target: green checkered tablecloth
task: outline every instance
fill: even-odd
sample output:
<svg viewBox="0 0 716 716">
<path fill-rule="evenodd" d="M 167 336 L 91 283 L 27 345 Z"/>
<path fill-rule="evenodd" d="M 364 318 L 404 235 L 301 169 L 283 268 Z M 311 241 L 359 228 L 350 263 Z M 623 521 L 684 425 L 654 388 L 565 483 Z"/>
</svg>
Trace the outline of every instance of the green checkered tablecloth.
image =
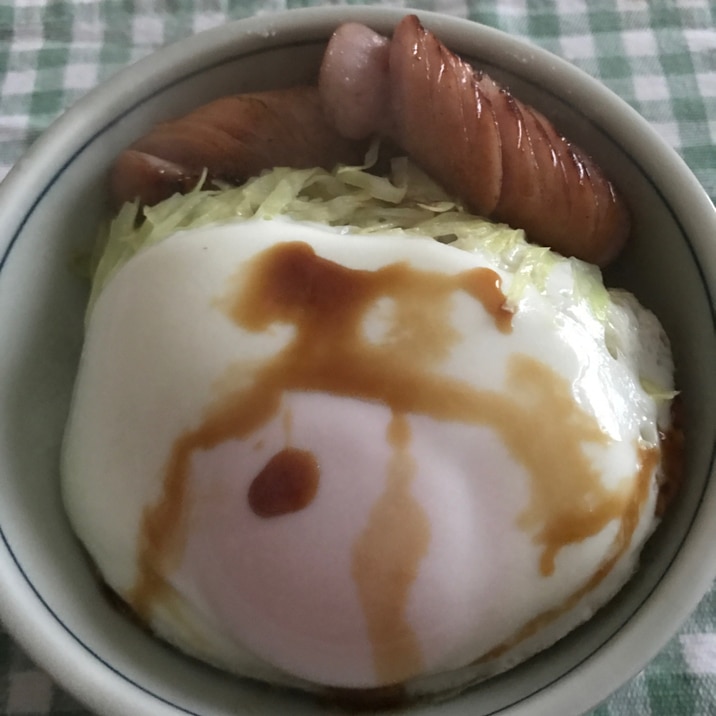
<svg viewBox="0 0 716 716">
<path fill-rule="evenodd" d="M 409 6 L 470 18 L 529 40 L 561 56 L 595 76 L 634 106 L 684 158 L 714 201 L 716 196 L 716 4 L 711 0 L 433 0 L 417 0 Z M 55 118 L 90 89 L 122 67 L 165 44 L 227 21 L 297 6 L 320 5 L 319 0 L 207 0 L 194 2 L 179 0 L 0 0 L 0 178 Z M 675 638 L 646 669 L 594 712 L 592 716 L 704 716 L 716 713 L 716 591 L 715 587 Z M 87 712 L 30 661 L 10 637 L 0 630 L 0 716 L 57 714 L 89 716 Z M 384 2 L 403 7 L 402 2 Z"/>
</svg>

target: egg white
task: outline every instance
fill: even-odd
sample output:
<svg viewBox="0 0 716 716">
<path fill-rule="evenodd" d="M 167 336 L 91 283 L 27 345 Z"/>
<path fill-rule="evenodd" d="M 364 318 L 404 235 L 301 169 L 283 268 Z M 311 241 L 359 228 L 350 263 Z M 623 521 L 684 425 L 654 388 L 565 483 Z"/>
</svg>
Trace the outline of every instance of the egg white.
<svg viewBox="0 0 716 716">
<path fill-rule="evenodd" d="M 246 381 L 291 341 L 292 327 L 276 324 L 257 334 L 238 327 L 221 309 L 217 299 L 253 257 L 280 241 L 304 241 L 323 257 L 351 268 L 373 270 L 397 262 L 449 274 L 480 266 L 494 268 L 507 288 L 512 278 L 488 253 L 463 251 L 425 238 L 343 234 L 330 228 L 285 220 L 258 220 L 185 231 L 139 253 L 111 279 L 96 302 L 89 323 L 63 452 L 63 495 L 72 524 L 109 585 L 121 595 L 129 595 L 137 579 L 138 542 L 144 511 L 159 500 L 167 458 L 177 437 L 197 426 L 231 374 Z M 252 515 L 244 498 L 251 478 L 285 442 L 285 425 L 280 414 L 243 441 L 231 440 L 195 457 L 189 482 L 191 523 L 196 528 L 169 578 L 176 598 L 153 609 L 151 627 L 182 649 L 237 673 L 278 683 L 368 688 L 377 685 L 368 634 L 350 570 L 350 552 L 383 488 L 390 450 L 384 439 L 391 414 L 386 406 L 327 394 L 288 393 L 281 414 L 291 413 L 292 444 L 312 450 L 321 465 L 321 488 L 307 509 L 269 521 Z M 408 687 L 413 693 L 431 692 L 507 668 L 554 642 L 603 605 L 633 572 L 640 548 L 655 526 L 655 480 L 630 546 L 607 579 L 569 611 L 509 651 L 483 663 L 471 663 L 512 637 L 519 627 L 560 604 L 590 578 L 608 552 L 618 526 L 611 522 L 597 535 L 560 550 L 552 576 L 539 573 L 539 545 L 516 523 L 529 502 L 529 477 L 494 430 L 409 415 L 416 474 L 411 490 L 431 522 L 431 542 L 410 592 L 406 615 L 420 642 L 425 668 Z M 632 304 L 611 306 L 611 345 L 607 346 L 605 325 L 570 296 L 571 274 L 566 263 L 545 290 L 526 289 L 515 309 L 512 333 L 499 333 L 483 306 L 463 293 L 452 302 L 451 323 L 461 337 L 439 369 L 477 389 L 507 390 L 509 357 L 522 354 L 548 365 L 571 385 L 574 399 L 614 441 L 588 454 L 610 489 L 634 477 L 639 440 L 657 441 L 658 405 L 639 384 L 641 365 L 647 359 L 663 385 L 671 385 L 671 360 L 660 336 L 653 351 L 632 338 L 650 314 Z M 391 308 L 385 304 L 370 312 L 365 333 L 379 342 Z M 210 558 L 217 539 L 232 557 L 230 565 Z"/>
</svg>

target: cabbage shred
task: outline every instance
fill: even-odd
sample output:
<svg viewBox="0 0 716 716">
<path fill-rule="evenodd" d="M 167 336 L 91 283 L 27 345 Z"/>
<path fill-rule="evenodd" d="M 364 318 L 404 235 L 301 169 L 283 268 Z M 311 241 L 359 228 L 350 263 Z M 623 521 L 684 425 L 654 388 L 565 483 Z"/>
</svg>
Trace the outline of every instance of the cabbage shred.
<svg viewBox="0 0 716 716">
<path fill-rule="evenodd" d="M 487 252 L 497 258 L 497 265 L 515 276 L 507 289 L 507 300 L 515 303 L 528 285 L 542 290 L 552 269 L 560 262 L 571 261 L 575 288 L 589 304 L 595 316 L 604 321 L 610 301 L 597 268 L 576 259 L 566 259 L 546 248 L 528 243 L 523 231 L 473 215 L 405 157 L 394 158 L 385 177 L 369 171 L 377 162 L 378 146 L 373 144 L 362 166 L 338 166 L 332 171 L 316 168 L 307 169 L 273 168 L 237 187 L 222 186 L 217 189 L 204 189 L 204 177 L 192 192 L 184 195 L 177 194 L 151 207 L 140 207 L 138 202 L 125 204 L 105 230 L 93 261 L 92 288 L 88 313 L 102 289 L 114 273 L 139 251 L 158 243 L 177 232 L 203 226 L 257 218 L 270 219 L 283 215 L 298 221 L 326 224 L 354 233 L 376 233 L 427 236 L 464 250 Z"/>
</svg>

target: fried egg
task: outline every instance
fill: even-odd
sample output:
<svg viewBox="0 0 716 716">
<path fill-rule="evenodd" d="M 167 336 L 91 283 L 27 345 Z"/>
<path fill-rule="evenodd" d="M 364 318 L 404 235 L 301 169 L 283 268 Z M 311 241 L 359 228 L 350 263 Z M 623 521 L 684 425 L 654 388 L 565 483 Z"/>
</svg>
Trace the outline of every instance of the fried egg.
<svg viewBox="0 0 716 716">
<path fill-rule="evenodd" d="M 668 424 L 668 408 L 643 388 L 644 375 L 667 391 L 673 389 L 670 350 L 656 319 L 626 294 L 613 294 L 603 316 L 577 297 L 572 261 L 560 261 L 540 288 L 529 282 L 515 295 L 517 276 L 487 251 L 461 249 L 421 237 L 355 234 L 278 217 L 184 230 L 138 253 L 111 278 L 95 303 L 89 321 L 63 452 L 62 491 L 71 522 L 104 579 L 152 630 L 181 649 L 239 675 L 311 689 L 370 689 L 403 683 L 410 694 L 431 693 L 504 670 L 554 643 L 600 608 L 633 574 L 641 547 L 654 528 L 661 470 L 660 433 Z"/>
</svg>

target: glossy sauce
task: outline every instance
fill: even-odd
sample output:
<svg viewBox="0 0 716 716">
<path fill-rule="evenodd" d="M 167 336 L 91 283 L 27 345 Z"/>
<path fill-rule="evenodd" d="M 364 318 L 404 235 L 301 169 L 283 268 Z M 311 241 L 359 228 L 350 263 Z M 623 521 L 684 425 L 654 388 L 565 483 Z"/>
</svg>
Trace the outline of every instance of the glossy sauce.
<svg viewBox="0 0 716 716">
<path fill-rule="evenodd" d="M 416 465 L 409 451 L 411 437 L 409 424 L 404 414 L 393 415 L 388 431 L 388 441 L 394 450 L 388 469 L 385 490 L 373 507 L 366 527 L 354 546 L 352 557 L 352 573 L 364 612 L 373 649 L 376 674 L 380 683 L 395 684 L 423 671 L 422 653 L 415 634 L 406 618 L 405 611 L 411 586 L 417 576 L 421 560 L 427 552 L 430 542 L 430 523 L 422 505 L 411 495 L 411 484 L 416 472 Z"/>
<path fill-rule="evenodd" d="M 670 411 L 671 423 L 669 429 L 659 433 L 662 452 L 662 469 L 659 482 L 659 489 L 655 515 L 662 517 L 676 497 L 679 492 L 684 479 L 685 461 L 684 409 L 682 394 L 675 396 L 672 402 Z"/>
<path fill-rule="evenodd" d="M 571 396 L 569 383 L 545 364 L 522 354 L 514 354 L 508 362 L 506 391 L 480 390 L 439 370 L 439 364 L 462 337 L 451 327 L 452 297 L 463 290 L 481 304 L 501 333 L 512 331 L 512 313 L 505 308 L 498 274 L 486 268 L 475 268 L 451 275 L 417 269 L 400 262 L 371 271 L 350 269 L 316 255 L 308 243 L 292 242 L 273 245 L 244 265 L 220 306 L 239 327 L 260 333 L 277 323 L 293 325 L 296 333 L 288 345 L 258 370 L 250 386 L 228 391 L 210 407 L 202 424 L 177 438 L 166 467 L 161 498 L 144 512 L 138 558 L 139 576 L 129 600 L 144 619 L 169 588 L 164 579 L 181 557 L 186 536 L 187 485 L 192 455 L 232 439 L 244 439 L 279 413 L 283 394 L 289 391 L 313 391 L 377 402 L 389 407 L 393 417 L 386 438 L 393 451 L 383 493 L 372 509 L 367 526 L 354 545 L 351 568 L 370 637 L 378 683 L 391 684 L 420 674 L 423 662 L 417 638 L 406 617 L 408 596 L 430 541 L 430 522 L 410 491 L 415 469 L 410 450 L 410 414 L 491 427 L 530 476 L 531 502 L 520 518 L 521 525 L 541 547 L 541 570 L 548 576 L 560 549 L 598 533 L 612 520 L 620 520 L 620 545 L 629 543 L 650 476 L 644 467 L 632 491 L 608 492 L 581 449 L 584 443 L 604 444 L 606 439 L 593 417 L 584 412 Z M 364 336 L 363 321 L 378 299 L 393 300 L 395 320 L 383 341 L 373 343 Z M 302 490 L 312 469 L 305 462 L 296 472 Z M 606 563 L 584 588 L 596 586 L 611 567 Z M 254 484 L 275 480 L 273 465 L 267 476 L 256 476 Z M 274 500 L 262 493 L 260 510 Z M 279 458 L 291 464 L 296 455 Z"/>
<path fill-rule="evenodd" d="M 320 471 L 316 457 L 309 451 L 288 447 L 275 454 L 257 476 L 253 479 L 248 492 L 248 502 L 251 509 L 257 516 L 266 518 L 279 516 L 304 509 L 312 502 L 318 490 Z"/>
</svg>

